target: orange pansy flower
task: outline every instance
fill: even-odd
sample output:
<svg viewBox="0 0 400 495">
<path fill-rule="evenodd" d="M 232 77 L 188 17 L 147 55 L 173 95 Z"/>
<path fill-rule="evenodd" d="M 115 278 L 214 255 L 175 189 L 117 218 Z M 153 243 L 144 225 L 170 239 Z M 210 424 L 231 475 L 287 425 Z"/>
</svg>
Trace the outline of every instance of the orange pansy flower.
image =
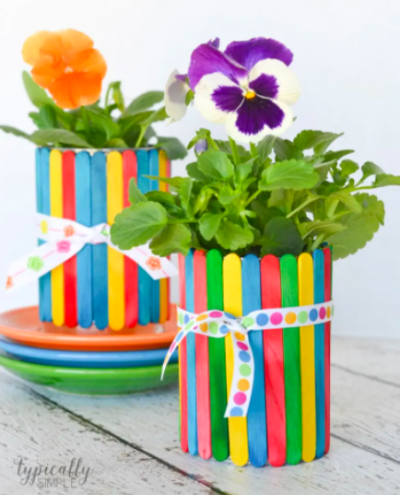
<svg viewBox="0 0 400 495">
<path fill-rule="evenodd" d="M 33 80 L 40 86 L 49 91 L 57 105 L 65 109 L 73 109 L 80 106 L 93 104 L 98 100 L 101 92 L 101 84 L 107 70 L 106 62 L 100 52 L 93 48 L 94 42 L 86 35 L 76 30 L 68 29 L 55 32 L 41 31 L 29 37 L 23 45 L 22 54 L 25 62 L 33 66 L 31 72 Z"/>
</svg>

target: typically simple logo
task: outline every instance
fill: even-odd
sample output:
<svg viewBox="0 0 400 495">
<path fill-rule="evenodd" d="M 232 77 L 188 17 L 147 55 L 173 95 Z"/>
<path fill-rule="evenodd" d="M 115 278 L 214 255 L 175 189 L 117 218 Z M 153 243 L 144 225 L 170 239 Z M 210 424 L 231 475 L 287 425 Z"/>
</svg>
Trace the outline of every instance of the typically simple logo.
<svg viewBox="0 0 400 495">
<path fill-rule="evenodd" d="M 9 290 L 10 289 L 14 286 L 13 279 L 11 276 L 8 276 L 6 282 L 6 290 Z"/>
<path fill-rule="evenodd" d="M 14 464 L 17 465 L 17 475 L 19 476 L 21 485 L 31 486 L 35 485 L 39 488 L 77 488 L 86 484 L 89 478 L 95 470 L 84 465 L 82 457 L 78 459 L 74 458 L 67 464 L 38 464 L 35 466 L 28 466 L 23 459 L 14 460 Z"/>
<path fill-rule="evenodd" d="M 75 234 L 75 230 L 73 226 L 71 225 L 69 225 L 64 228 L 64 233 L 65 237 L 70 237 L 74 235 Z"/>
<path fill-rule="evenodd" d="M 146 262 L 146 264 L 152 271 L 161 269 L 161 263 L 160 259 L 150 256 Z"/>
<path fill-rule="evenodd" d="M 47 221 L 43 220 L 40 225 L 42 233 L 45 234 L 49 233 L 48 232 L 48 225 Z"/>
<path fill-rule="evenodd" d="M 69 253 L 71 245 L 71 244 L 69 241 L 63 240 L 64 241 L 60 241 L 56 244 L 57 252 L 62 253 Z"/>
<path fill-rule="evenodd" d="M 28 257 L 27 267 L 32 270 L 35 271 L 40 271 L 44 266 L 44 262 L 42 258 L 38 256 L 33 256 L 29 258 Z"/>
</svg>

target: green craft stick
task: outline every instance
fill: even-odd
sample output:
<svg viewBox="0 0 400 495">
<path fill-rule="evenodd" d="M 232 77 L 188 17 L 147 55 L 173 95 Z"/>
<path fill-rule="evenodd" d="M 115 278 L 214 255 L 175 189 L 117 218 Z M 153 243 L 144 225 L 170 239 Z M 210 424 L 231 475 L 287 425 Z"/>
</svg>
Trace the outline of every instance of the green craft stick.
<svg viewBox="0 0 400 495">
<path fill-rule="evenodd" d="M 283 330 L 284 352 L 284 367 L 285 389 L 286 415 L 286 422 L 287 444 L 286 459 L 288 464 L 296 464 L 301 461 L 302 453 L 302 417 L 301 394 L 300 353 L 300 337 L 299 328 L 287 328 Z M 282 307 L 294 307 L 299 305 L 298 286 L 298 276 L 297 261 L 295 257 L 291 255 L 286 255 L 281 258 L 281 275 Z"/>
<path fill-rule="evenodd" d="M 223 461 L 227 459 L 229 455 L 228 428 L 227 420 L 224 416 L 227 405 L 226 359 L 225 354 L 225 339 L 221 338 L 209 338 L 209 345 L 210 392 L 211 418 L 211 431 L 212 453 L 214 458 L 218 461 Z M 223 310 L 223 289 L 222 266 L 222 256 L 220 252 L 216 250 L 210 250 L 206 256 L 207 278 L 207 305 L 208 309 Z"/>
</svg>

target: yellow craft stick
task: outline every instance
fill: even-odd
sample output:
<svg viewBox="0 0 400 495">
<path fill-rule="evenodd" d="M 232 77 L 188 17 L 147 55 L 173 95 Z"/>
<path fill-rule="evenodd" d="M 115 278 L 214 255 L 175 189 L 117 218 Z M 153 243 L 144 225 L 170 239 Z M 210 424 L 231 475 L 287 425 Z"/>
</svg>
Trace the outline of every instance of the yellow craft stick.
<svg viewBox="0 0 400 495">
<path fill-rule="evenodd" d="M 160 290 L 160 323 L 165 323 L 167 319 L 168 315 L 168 279 L 164 278 L 166 279 L 161 279 L 159 284 Z M 159 177 L 167 177 L 167 155 L 163 150 L 159 150 Z M 164 182 L 159 182 L 159 191 L 167 191 L 167 186 Z"/>
<path fill-rule="evenodd" d="M 241 259 L 235 254 L 229 254 L 223 259 L 223 265 L 224 310 L 235 316 L 242 316 L 242 292 Z M 228 418 L 229 440 L 230 455 L 233 463 L 238 466 L 244 466 L 248 461 L 249 457 L 248 448 L 247 419 L 244 417 L 232 417 Z M 232 337 L 229 333 L 225 338 L 226 352 L 226 362 L 227 382 L 228 398 L 230 392 L 233 376 L 233 370 L 234 354 Z"/>
<path fill-rule="evenodd" d="M 51 150 L 50 155 L 50 215 L 57 218 L 63 218 L 63 197 L 62 174 L 62 153 L 58 150 Z M 64 278 L 64 266 L 60 265 L 51 271 L 51 288 L 52 310 L 52 319 L 55 326 L 63 326 L 65 322 Z"/>
<path fill-rule="evenodd" d="M 315 386 L 315 375 L 314 334 L 314 325 L 300 327 L 300 350 L 301 372 L 302 419 L 302 459 L 307 462 L 311 461 L 315 458 L 316 452 L 316 409 Z M 312 256 L 308 253 L 304 253 L 299 256 L 298 262 L 299 278 L 299 305 L 311 305 L 314 301 L 313 274 L 313 263 Z"/>
<path fill-rule="evenodd" d="M 125 294 L 124 271 L 124 255 L 108 246 L 108 285 L 109 307 L 109 325 L 112 330 L 120 330 L 124 328 L 125 324 Z M 123 166 L 122 155 L 116 151 L 112 151 L 107 156 L 107 221 L 109 225 L 113 225 L 116 215 L 122 211 L 123 207 Z"/>
</svg>

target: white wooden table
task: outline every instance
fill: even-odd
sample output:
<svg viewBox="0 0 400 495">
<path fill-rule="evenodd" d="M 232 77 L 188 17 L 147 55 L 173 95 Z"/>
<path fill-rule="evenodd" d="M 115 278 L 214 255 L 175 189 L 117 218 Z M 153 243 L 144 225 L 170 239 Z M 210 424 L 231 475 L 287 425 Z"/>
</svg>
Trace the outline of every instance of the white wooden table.
<svg viewBox="0 0 400 495">
<path fill-rule="evenodd" d="M 332 371 L 332 436 L 330 454 L 317 461 L 279 468 L 236 467 L 229 462 L 206 461 L 181 452 L 177 436 L 178 414 L 178 396 L 176 387 L 162 391 L 122 397 L 94 398 L 63 394 L 22 383 L 4 372 L 0 372 L 0 495 L 70 494 L 107 495 L 180 494 L 279 495 L 328 494 L 393 495 L 400 492 L 400 341 L 361 340 L 337 337 L 333 342 Z M 84 485 L 79 485 L 82 475 L 72 483 L 69 475 L 38 476 L 32 486 L 21 485 L 24 478 L 23 466 L 34 468 L 41 464 L 50 466 L 69 466 L 73 458 L 82 459 L 80 467 L 93 469 Z M 59 479 L 58 485 L 44 487 L 48 479 Z"/>
</svg>

